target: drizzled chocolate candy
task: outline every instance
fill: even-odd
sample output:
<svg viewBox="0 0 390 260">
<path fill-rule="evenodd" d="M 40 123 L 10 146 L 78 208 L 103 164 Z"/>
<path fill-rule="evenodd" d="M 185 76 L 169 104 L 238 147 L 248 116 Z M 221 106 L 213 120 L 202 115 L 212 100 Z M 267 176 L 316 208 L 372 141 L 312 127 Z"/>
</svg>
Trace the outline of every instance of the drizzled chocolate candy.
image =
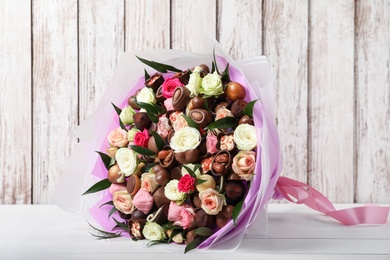
<svg viewBox="0 0 390 260">
<path fill-rule="evenodd" d="M 159 87 L 163 84 L 164 80 L 163 76 L 159 73 L 157 73 L 153 75 L 145 82 L 145 86 L 153 89 L 154 92 L 156 92 Z"/>
<path fill-rule="evenodd" d="M 190 111 L 190 116 L 193 120 L 195 122 L 202 128 L 204 128 L 208 125 L 213 121 L 213 117 L 211 112 L 203 109 L 194 109 Z"/>
<path fill-rule="evenodd" d="M 180 110 L 184 108 L 190 100 L 190 91 L 185 87 L 177 87 L 174 92 L 172 98 L 172 104 L 175 110 Z"/>
</svg>

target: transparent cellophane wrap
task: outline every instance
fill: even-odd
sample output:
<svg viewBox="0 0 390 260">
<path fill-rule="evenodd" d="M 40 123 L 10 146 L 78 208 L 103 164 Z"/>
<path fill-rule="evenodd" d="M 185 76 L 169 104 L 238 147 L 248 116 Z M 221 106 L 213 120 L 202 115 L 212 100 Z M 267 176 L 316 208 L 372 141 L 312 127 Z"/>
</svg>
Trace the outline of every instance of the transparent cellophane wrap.
<svg viewBox="0 0 390 260">
<path fill-rule="evenodd" d="M 197 249 L 234 250 L 238 247 L 244 236 L 256 237 L 265 235 L 267 231 L 267 218 L 266 209 L 267 203 L 273 194 L 274 188 L 281 171 L 281 159 L 278 135 L 275 123 L 273 108 L 274 104 L 271 69 L 265 56 L 258 56 L 234 61 L 221 47 L 215 40 L 205 40 L 205 53 L 196 53 L 172 50 L 150 50 L 143 52 L 132 52 L 123 54 L 103 96 L 99 103 L 95 112 L 76 129 L 76 135 L 80 141 L 74 148 L 57 186 L 54 196 L 54 202 L 62 208 L 81 216 L 94 225 L 109 231 L 117 224 L 111 219 L 107 219 L 111 207 L 98 207 L 111 199 L 108 190 L 82 196 L 80 195 L 95 183 L 107 177 L 107 172 L 96 151 L 104 152 L 108 146 L 107 135 L 110 131 L 118 126 L 117 116 L 111 103 L 123 108 L 127 103 L 127 99 L 139 89 L 144 87 L 144 68 L 152 75 L 154 71 L 138 60 L 136 55 L 145 59 L 171 65 L 184 70 L 203 64 L 211 65 L 214 49 L 219 71 L 223 70 L 229 62 L 230 80 L 240 82 L 246 89 L 247 94 L 246 101 L 259 100 L 255 103 L 253 114 L 258 141 L 255 173 L 235 227 L 232 221 L 215 233 L 201 244 Z M 181 245 L 163 244 L 164 249 L 183 251 L 184 247 Z M 146 246 L 147 240 L 137 241 L 137 246 Z M 116 220 L 121 218 L 114 213 Z M 129 238 L 129 243 L 134 243 Z"/>
</svg>

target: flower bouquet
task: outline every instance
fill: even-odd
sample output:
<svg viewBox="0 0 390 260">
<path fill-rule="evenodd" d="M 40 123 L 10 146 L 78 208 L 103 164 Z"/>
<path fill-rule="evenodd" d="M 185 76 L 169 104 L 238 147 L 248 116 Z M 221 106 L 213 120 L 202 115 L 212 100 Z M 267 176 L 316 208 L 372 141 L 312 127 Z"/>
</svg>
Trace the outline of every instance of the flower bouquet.
<svg viewBox="0 0 390 260">
<path fill-rule="evenodd" d="M 74 151 L 56 192 L 55 200 L 59 205 L 79 213 L 89 210 L 91 221 L 101 226 L 96 235 L 102 239 L 128 235 L 134 240 L 149 240 L 148 245 L 159 243 L 169 243 L 186 244 L 185 252 L 197 248 L 201 249 L 219 246 L 233 248 L 238 246 L 247 228 L 253 223 L 272 195 L 281 170 L 281 162 L 278 138 L 272 111 L 271 78 L 269 67 L 264 56 L 235 62 L 217 44 L 213 42 L 212 53 L 198 54 L 168 50 L 142 52 L 127 54 L 123 57 L 96 112 L 79 127 L 77 132 L 80 142 Z M 63 196 L 67 187 L 76 176 L 87 179 L 76 195 Z"/>
</svg>

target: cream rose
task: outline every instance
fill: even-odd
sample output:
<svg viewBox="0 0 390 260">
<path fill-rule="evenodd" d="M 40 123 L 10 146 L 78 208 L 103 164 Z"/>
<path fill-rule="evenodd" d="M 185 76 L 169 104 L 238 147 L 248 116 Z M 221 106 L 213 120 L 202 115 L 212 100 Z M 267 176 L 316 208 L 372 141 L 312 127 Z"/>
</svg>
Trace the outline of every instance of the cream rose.
<svg viewBox="0 0 390 260">
<path fill-rule="evenodd" d="M 125 107 L 121 112 L 119 118 L 120 116 L 121 121 L 125 124 L 129 125 L 133 123 L 134 122 L 133 117 L 135 113 L 135 111 L 132 107 L 128 106 L 129 107 Z"/>
<path fill-rule="evenodd" d="M 215 121 L 216 121 L 223 118 L 228 117 L 234 117 L 234 116 L 230 110 L 225 108 L 222 108 L 218 109 L 218 110 L 216 114 Z"/>
<path fill-rule="evenodd" d="M 150 88 L 145 87 L 141 89 L 141 90 L 138 94 L 136 98 L 137 100 L 137 102 L 152 103 L 156 104 L 156 99 L 152 89 Z"/>
<path fill-rule="evenodd" d="M 127 177 L 134 173 L 137 169 L 138 161 L 137 155 L 133 150 L 126 148 L 120 148 L 116 153 L 115 158 L 120 169 L 125 175 Z"/>
<path fill-rule="evenodd" d="M 185 151 L 194 149 L 200 144 L 201 140 L 201 135 L 199 131 L 195 128 L 191 127 L 184 127 L 175 132 L 170 142 L 170 145 L 172 149 L 176 152 L 183 152 Z"/>
<path fill-rule="evenodd" d="M 184 192 L 180 192 L 178 189 L 178 185 L 179 181 L 177 180 L 172 180 L 165 186 L 164 191 L 164 193 L 167 198 L 172 201 L 175 201 L 179 203 L 183 202 L 185 199 L 186 195 Z"/>
<path fill-rule="evenodd" d="M 200 88 L 202 84 L 202 79 L 199 72 L 203 70 L 203 68 L 198 66 L 196 67 L 195 67 L 189 78 L 189 81 L 187 85 L 186 86 L 190 91 L 191 94 L 189 95 L 192 97 L 199 95 Z"/>
<path fill-rule="evenodd" d="M 256 129 L 253 125 L 245 124 L 240 124 L 242 125 L 238 125 L 234 132 L 234 141 L 236 144 L 238 149 L 245 150 L 249 151 L 256 147 L 257 145 Z"/>
<path fill-rule="evenodd" d="M 184 127 L 187 127 L 188 125 L 188 124 L 185 118 L 184 119 L 183 113 L 181 113 L 176 116 L 176 120 L 174 121 L 173 126 L 172 124 L 174 130 L 177 131 Z"/>
<path fill-rule="evenodd" d="M 211 96 L 217 96 L 224 93 L 223 88 L 223 87 L 220 75 L 215 71 L 213 74 L 208 74 L 203 78 L 201 87 L 200 88 L 199 92 L 202 94 L 208 95 Z"/>
<path fill-rule="evenodd" d="M 134 142 L 134 137 L 137 132 L 140 132 L 140 130 L 139 130 L 135 127 L 134 127 L 129 130 L 128 131 L 128 138 L 129 142 Z"/>
<path fill-rule="evenodd" d="M 125 147 L 128 143 L 129 142 L 127 138 L 127 131 L 119 127 L 111 131 L 107 137 L 108 141 L 111 146 L 118 147 Z"/>
<path fill-rule="evenodd" d="M 116 208 L 121 212 L 125 214 L 131 214 L 134 212 L 135 208 L 132 202 L 132 200 L 130 194 L 126 191 L 128 190 L 121 190 L 113 192 L 113 203 L 115 207 Z"/>
<path fill-rule="evenodd" d="M 165 239 L 166 237 L 166 236 L 162 227 L 158 224 L 154 222 L 147 222 L 144 227 L 142 232 L 145 238 L 151 241 L 160 241 Z"/>
<path fill-rule="evenodd" d="M 222 209 L 225 204 L 226 206 L 226 199 L 224 195 L 220 194 L 215 190 L 211 188 L 207 189 L 199 192 L 199 197 L 201 201 L 201 207 L 207 214 L 212 215 L 217 215 Z"/>
<path fill-rule="evenodd" d="M 141 188 L 142 188 L 149 192 L 149 193 L 153 193 L 159 186 L 155 179 L 155 174 L 153 173 L 143 173 L 141 176 Z"/>
<path fill-rule="evenodd" d="M 240 151 L 233 159 L 232 170 L 236 173 L 243 179 L 247 181 L 249 181 L 252 177 L 253 176 L 256 164 L 255 159 L 256 161 L 256 153 L 252 151 Z"/>
</svg>

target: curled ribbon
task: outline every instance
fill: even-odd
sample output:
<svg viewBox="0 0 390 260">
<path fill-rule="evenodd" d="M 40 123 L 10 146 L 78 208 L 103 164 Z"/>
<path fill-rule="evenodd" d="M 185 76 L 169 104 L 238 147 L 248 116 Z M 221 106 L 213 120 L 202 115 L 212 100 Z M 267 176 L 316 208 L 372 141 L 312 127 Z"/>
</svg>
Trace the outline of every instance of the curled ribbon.
<svg viewBox="0 0 390 260">
<path fill-rule="evenodd" d="M 385 207 L 374 205 L 370 205 L 344 209 L 340 210 L 336 210 L 332 203 L 322 194 L 312 187 L 304 183 L 284 177 L 279 177 L 279 178 L 275 187 L 275 191 L 281 195 L 286 199 L 297 204 L 304 204 L 315 210 L 323 213 L 337 220 L 343 224 L 348 226 L 362 224 L 383 224 L 387 223 L 388 216 L 390 207 Z"/>
</svg>

